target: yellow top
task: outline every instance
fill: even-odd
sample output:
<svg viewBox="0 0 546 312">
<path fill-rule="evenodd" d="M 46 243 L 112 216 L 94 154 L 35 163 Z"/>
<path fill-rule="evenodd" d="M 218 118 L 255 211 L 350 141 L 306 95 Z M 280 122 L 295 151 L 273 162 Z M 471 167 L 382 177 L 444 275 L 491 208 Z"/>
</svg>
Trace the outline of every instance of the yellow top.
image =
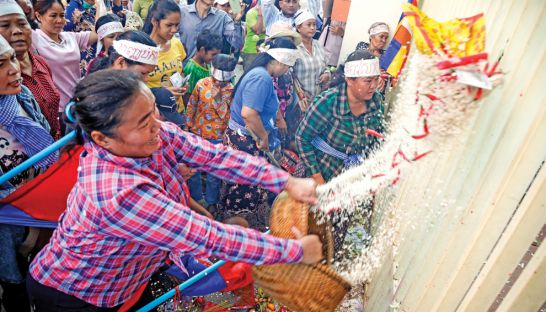
<svg viewBox="0 0 546 312">
<path fill-rule="evenodd" d="M 169 50 L 160 52 L 159 55 L 158 64 L 153 72 L 149 73 L 149 81 L 146 83 L 148 87 L 152 88 L 165 87 L 165 88 L 172 87 L 170 77 L 177 72 L 183 76 L 183 61 L 186 57 L 186 52 L 179 38 L 173 37 L 170 42 L 170 46 Z M 184 111 L 184 105 L 181 96 L 177 101 L 179 107 L 179 111 Z"/>
</svg>

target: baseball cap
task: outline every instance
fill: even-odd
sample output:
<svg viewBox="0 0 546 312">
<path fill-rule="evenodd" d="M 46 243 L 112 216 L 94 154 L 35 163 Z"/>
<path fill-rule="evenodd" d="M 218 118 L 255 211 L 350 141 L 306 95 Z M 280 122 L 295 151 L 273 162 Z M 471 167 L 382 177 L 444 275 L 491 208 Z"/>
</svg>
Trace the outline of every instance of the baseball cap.
<svg viewBox="0 0 546 312">
<path fill-rule="evenodd" d="M 176 103 L 176 99 L 170 91 L 164 88 L 150 88 L 155 97 L 156 101 L 156 105 L 158 109 L 161 114 L 166 120 L 176 124 L 176 125 L 181 126 L 185 124 L 185 121 L 183 117 L 178 111 L 178 104 Z"/>
</svg>

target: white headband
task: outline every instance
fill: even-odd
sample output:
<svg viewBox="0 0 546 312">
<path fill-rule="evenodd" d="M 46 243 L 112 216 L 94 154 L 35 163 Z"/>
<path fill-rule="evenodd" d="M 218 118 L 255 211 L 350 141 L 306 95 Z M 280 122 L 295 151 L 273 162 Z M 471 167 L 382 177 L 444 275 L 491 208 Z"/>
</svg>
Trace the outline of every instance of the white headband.
<svg viewBox="0 0 546 312">
<path fill-rule="evenodd" d="M 281 48 L 273 48 L 267 50 L 266 53 L 273 57 L 276 60 L 283 64 L 290 66 L 294 66 L 295 63 L 298 58 L 298 55 L 297 50 L 293 49 Z"/>
<path fill-rule="evenodd" d="M 345 77 L 351 78 L 362 77 L 371 77 L 380 75 L 379 61 L 376 57 L 372 59 L 350 61 L 345 63 L 344 73 Z"/>
<path fill-rule="evenodd" d="M 10 52 L 13 52 L 13 48 L 11 46 L 1 34 L 0 37 L 0 55 Z"/>
<path fill-rule="evenodd" d="M 99 41 L 110 35 L 114 33 L 123 33 L 124 31 L 123 25 L 119 22 L 118 21 L 114 21 L 105 24 L 100 27 L 97 31 Z"/>
<path fill-rule="evenodd" d="M 225 71 L 218 69 L 211 65 L 210 69 L 211 73 L 211 76 L 220 81 L 228 81 L 232 79 L 235 75 L 235 71 Z"/>
<path fill-rule="evenodd" d="M 152 65 L 157 65 L 158 61 L 160 48 L 158 47 L 154 47 L 131 41 L 125 40 L 117 40 L 112 43 L 114 48 L 118 53 L 126 58 L 136 62 Z"/>
<path fill-rule="evenodd" d="M 374 36 L 381 33 L 385 33 L 389 34 L 390 32 L 389 27 L 385 24 L 380 24 L 374 27 L 369 30 L 369 34 L 370 36 Z"/>
<path fill-rule="evenodd" d="M 310 20 L 315 20 L 315 17 L 308 11 L 302 11 L 301 13 L 297 14 L 296 13 L 295 21 L 295 25 L 298 26 L 304 23 L 305 21 Z"/>
<path fill-rule="evenodd" d="M 13 0 L 0 0 L 0 8 L 1 6 L 0 12 L 0 16 L 10 15 L 11 14 L 20 14 L 24 16 L 25 16 L 25 14 L 20 6 Z"/>
</svg>

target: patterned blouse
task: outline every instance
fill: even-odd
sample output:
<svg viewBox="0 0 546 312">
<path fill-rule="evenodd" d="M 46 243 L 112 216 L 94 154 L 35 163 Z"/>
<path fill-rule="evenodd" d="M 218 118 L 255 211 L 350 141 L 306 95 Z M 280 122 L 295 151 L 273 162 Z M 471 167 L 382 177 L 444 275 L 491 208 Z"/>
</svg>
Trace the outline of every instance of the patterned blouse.
<svg viewBox="0 0 546 312">
<path fill-rule="evenodd" d="M 227 126 L 229 120 L 229 116 L 233 87 L 231 83 L 227 86 L 222 88 L 221 98 L 219 104 L 212 96 L 212 92 L 213 82 L 211 76 L 198 81 L 194 89 L 187 105 L 186 118 L 186 124 L 190 131 L 206 139 L 221 139 Z"/>
<path fill-rule="evenodd" d="M 64 28 L 64 31 L 71 32 L 94 31 L 95 29 L 96 16 L 97 12 L 95 6 L 86 9 L 83 4 L 84 0 L 72 0 L 65 9 L 67 22 Z M 80 64 L 81 76 L 85 77 L 89 62 L 96 56 L 96 44 L 93 44 L 86 49 L 81 51 L 81 60 Z M 81 13 L 81 17 L 77 20 L 75 15 L 77 12 Z"/>
</svg>

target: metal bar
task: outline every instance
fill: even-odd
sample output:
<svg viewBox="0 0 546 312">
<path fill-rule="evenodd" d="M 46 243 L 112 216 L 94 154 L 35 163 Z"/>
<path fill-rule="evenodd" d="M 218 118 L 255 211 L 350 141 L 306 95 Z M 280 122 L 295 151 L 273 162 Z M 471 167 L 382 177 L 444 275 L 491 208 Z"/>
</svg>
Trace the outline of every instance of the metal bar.
<svg viewBox="0 0 546 312">
<path fill-rule="evenodd" d="M 0 177 L 0 185 L 5 183 L 22 172 L 31 167 L 37 162 L 48 156 L 68 143 L 76 137 L 76 131 L 73 131 L 68 134 L 62 138 L 38 153 L 34 155 L 16 167 L 1 176 Z"/>
</svg>

